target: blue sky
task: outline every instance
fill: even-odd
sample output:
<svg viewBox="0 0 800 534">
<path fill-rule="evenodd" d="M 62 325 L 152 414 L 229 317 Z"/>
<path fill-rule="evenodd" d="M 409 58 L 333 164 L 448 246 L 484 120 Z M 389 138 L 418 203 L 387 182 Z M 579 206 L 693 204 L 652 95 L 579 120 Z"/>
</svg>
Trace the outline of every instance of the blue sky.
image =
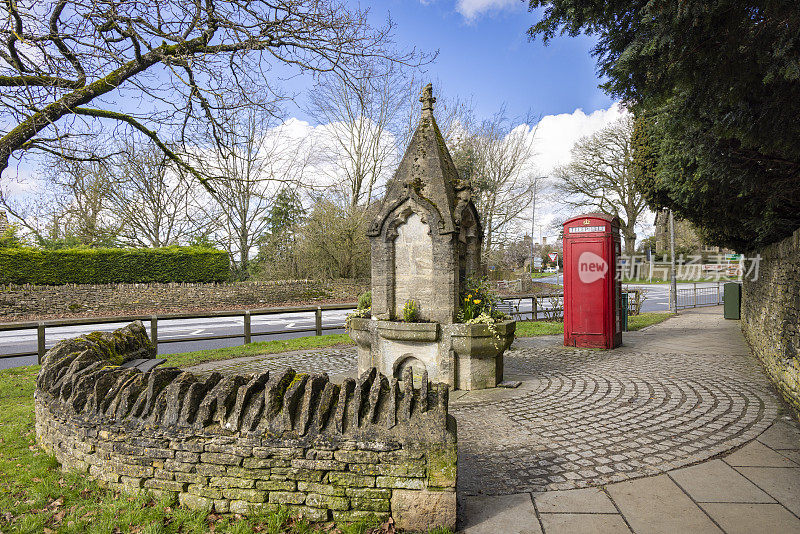
<svg viewBox="0 0 800 534">
<path fill-rule="evenodd" d="M 457 96 L 473 100 L 478 116 L 488 117 L 505 104 L 510 117 L 521 117 L 530 111 L 535 116 L 553 115 L 572 112 L 579 108 L 588 114 L 596 110 L 609 108 L 613 102 L 598 86 L 600 82 L 595 71 L 595 62 L 589 53 L 595 38 L 584 36 L 578 38 L 558 37 L 545 47 L 540 40 L 529 41 L 525 31 L 538 20 L 537 13 L 527 12 L 527 3 L 517 0 L 376 0 L 368 2 L 352 3 L 368 9 L 374 24 L 379 25 L 390 15 L 395 25 L 395 41 L 400 47 L 439 52 L 436 62 L 426 68 L 428 78 L 440 82 L 441 89 L 447 97 Z"/>
</svg>

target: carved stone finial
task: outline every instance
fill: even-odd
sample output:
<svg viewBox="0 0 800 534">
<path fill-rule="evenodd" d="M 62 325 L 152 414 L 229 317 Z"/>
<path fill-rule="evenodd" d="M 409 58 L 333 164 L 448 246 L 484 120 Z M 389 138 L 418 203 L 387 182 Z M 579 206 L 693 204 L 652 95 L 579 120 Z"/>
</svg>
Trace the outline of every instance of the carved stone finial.
<svg viewBox="0 0 800 534">
<path fill-rule="evenodd" d="M 433 95 L 433 91 L 432 84 L 430 83 L 424 87 L 422 91 L 422 95 L 419 100 L 422 104 L 422 111 L 424 115 L 432 115 L 433 111 L 433 106 L 437 99 Z"/>
</svg>

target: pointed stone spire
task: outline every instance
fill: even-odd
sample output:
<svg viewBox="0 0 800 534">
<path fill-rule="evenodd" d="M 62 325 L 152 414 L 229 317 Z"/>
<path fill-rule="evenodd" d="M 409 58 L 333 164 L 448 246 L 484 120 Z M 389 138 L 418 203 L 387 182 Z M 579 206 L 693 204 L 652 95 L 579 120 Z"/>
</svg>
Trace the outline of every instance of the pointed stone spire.
<svg viewBox="0 0 800 534">
<path fill-rule="evenodd" d="M 433 95 L 433 91 L 432 84 L 428 83 L 422 90 L 422 95 L 419 100 L 422 104 L 422 112 L 423 116 L 429 117 L 433 117 L 433 110 L 436 99 Z"/>
</svg>

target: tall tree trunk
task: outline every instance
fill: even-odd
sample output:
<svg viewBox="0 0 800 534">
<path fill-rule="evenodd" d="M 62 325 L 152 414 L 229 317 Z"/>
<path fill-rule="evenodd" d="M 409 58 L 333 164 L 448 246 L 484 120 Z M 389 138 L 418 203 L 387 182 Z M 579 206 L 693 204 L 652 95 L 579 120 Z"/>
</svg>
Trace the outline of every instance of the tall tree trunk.
<svg viewBox="0 0 800 534">
<path fill-rule="evenodd" d="M 625 255 L 629 256 L 633 256 L 635 254 L 635 250 L 636 238 L 637 236 L 633 227 L 626 227 L 622 226 L 621 229 L 622 236 L 624 239 L 624 251 Z"/>
</svg>

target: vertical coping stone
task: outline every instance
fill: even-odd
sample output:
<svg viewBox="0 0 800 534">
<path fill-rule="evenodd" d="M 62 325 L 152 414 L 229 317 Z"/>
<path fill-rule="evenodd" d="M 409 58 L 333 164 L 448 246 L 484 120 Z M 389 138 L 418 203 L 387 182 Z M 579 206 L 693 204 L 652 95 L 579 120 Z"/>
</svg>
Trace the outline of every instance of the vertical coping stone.
<svg viewBox="0 0 800 534">
<path fill-rule="evenodd" d="M 335 404 L 338 398 L 340 389 L 339 387 L 329 381 L 325 385 L 320 397 L 315 418 L 316 422 L 316 430 L 321 433 L 325 428 L 331 415 L 331 411 L 335 411 Z"/>
<path fill-rule="evenodd" d="M 386 404 L 386 427 L 390 429 L 397 425 L 398 397 L 400 393 L 399 388 L 399 383 L 397 379 L 393 377 L 392 379 Z"/>
<path fill-rule="evenodd" d="M 402 375 L 403 387 L 403 396 L 399 412 L 398 419 L 402 422 L 410 420 L 413 404 L 414 391 L 413 388 L 413 372 L 410 366 L 407 366 L 404 370 Z"/>
<path fill-rule="evenodd" d="M 284 429 L 294 430 L 295 414 L 297 407 L 304 392 L 306 384 L 308 380 L 308 375 L 303 374 L 301 375 L 296 375 L 294 380 L 288 388 L 284 396 L 282 408 L 282 420 Z"/>
<path fill-rule="evenodd" d="M 389 389 L 388 384 L 388 379 L 382 375 L 378 375 L 373 381 L 369 394 L 369 406 L 366 419 L 368 424 L 375 424 L 377 421 L 381 404 L 384 398 L 384 393 Z"/>
<path fill-rule="evenodd" d="M 339 396 L 334 417 L 335 430 L 340 433 L 344 433 L 345 430 L 348 400 L 352 395 L 356 385 L 355 380 L 351 378 L 346 378 L 340 389 Z"/>
<path fill-rule="evenodd" d="M 362 424 L 362 418 L 365 414 L 368 407 L 369 399 L 369 392 L 377 374 L 377 370 L 373 367 L 361 375 L 357 382 L 354 393 L 348 416 L 354 427 L 360 427 Z"/>
</svg>

